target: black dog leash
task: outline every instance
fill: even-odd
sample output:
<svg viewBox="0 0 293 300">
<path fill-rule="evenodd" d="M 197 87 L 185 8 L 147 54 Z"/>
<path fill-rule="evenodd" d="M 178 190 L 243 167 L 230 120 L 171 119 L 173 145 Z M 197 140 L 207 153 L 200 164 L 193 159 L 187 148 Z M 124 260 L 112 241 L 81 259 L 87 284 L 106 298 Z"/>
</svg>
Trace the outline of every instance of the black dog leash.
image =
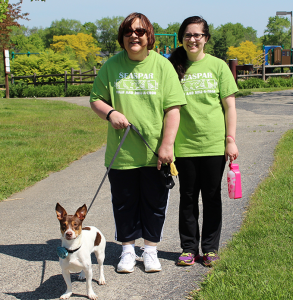
<svg viewBox="0 0 293 300">
<path fill-rule="evenodd" d="M 140 136 L 140 137 L 146 145 L 153 153 L 154 155 L 158 157 L 158 154 L 154 152 L 147 142 L 136 127 L 132 124 L 129 124 L 127 128 L 114 155 L 100 184 L 91 202 L 87 211 L 88 213 L 92 206 L 109 172 L 121 148 L 131 128 L 132 129 Z M 170 171 L 170 166 L 169 169 L 163 173 L 164 177 L 169 180 L 169 182 L 167 186 L 167 188 L 172 189 L 175 184 L 169 171 Z"/>
</svg>

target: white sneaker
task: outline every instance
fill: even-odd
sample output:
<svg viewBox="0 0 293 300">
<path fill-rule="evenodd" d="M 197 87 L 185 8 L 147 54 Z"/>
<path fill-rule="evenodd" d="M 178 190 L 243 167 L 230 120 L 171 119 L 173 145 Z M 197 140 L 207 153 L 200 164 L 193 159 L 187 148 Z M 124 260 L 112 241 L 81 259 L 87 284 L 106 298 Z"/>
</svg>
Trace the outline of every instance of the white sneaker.
<svg viewBox="0 0 293 300">
<path fill-rule="evenodd" d="M 118 264 L 117 268 L 117 272 L 122 273 L 130 273 L 134 271 L 134 267 L 136 263 L 136 256 L 134 252 L 122 252 L 120 261 Z"/>
<path fill-rule="evenodd" d="M 162 270 L 161 265 L 157 256 L 157 251 L 147 251 L 145 250 L 142 255 L 145 268 L 145 272 L 157 272 Z"/>
</svg>

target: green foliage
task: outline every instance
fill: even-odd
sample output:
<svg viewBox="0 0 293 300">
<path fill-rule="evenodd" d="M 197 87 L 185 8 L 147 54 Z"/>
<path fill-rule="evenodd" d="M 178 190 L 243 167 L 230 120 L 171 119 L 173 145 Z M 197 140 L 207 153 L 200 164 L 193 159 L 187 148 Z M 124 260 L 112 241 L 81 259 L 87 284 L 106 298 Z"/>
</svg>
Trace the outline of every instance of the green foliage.
<svg viewBox="0 0 293 300">
<path fill-rule="evenodd" d="M 0 90 L 0 98 L 5 98 L 5 91 L 4 90 Z"/>
<path fill-rule="evenodd" d="M 238 80 L 238 88 L 241 89 L 246 89 L 263 88 L 282 87 L 292 87 L 293 85 L 293 78 L 271 77 L 266 81 L 261 80 L 263 79 L 257 78 L 250 78 L 246 80 Z"/>
<path fill-rule="evenodd" d="M 232 46 L 237 47 L 239 46 L 241 42 L 248 41 L 255 43 L 257 42 L 257 31 L 250 27 L 245 27 L 239 23 L 234 24 L 229 23 L 220 26 L 215 29 L 212 26 L 211 31 L 211 39 L 208 43 L 213 44 L 213 52 L 210 47 L 207 52 L 208 53 L 213 54 L 217 57 L 222 59 L 226 61 L 227 59 L 227 54 L 228 48 Z"/>
<path fill-rule="evenodd" d="M 96 23 L 98 30 L 99 34 L 98 34 L 101 47 L 102 51 L 108 52 L 109 54 L 113 53 L 119 49 L 120 47 L 117 41 L 119 27 L 122 22 L 125 18 L 121 16 L 117 16 L 110 18 L 111 17 L 106 17 L 96 21 Z"/>
<path fill-rule="evenodd" d="M 92 84 L 68 85 L 67 89 L 65 94 L 64 84 L 46 85 L 40 85 L 35 87 L 26 83 L 22 82 L 17 84 L 10 85 L 10 92 L 9 94 L 10 98 L 31 98 L 38 97 L 36 98 L 49 97 L 70 97 L 89 96 L 92 89 Z M 3 93 L 3 97 L 5 97 L 5 92 L 0 90 Z M 0 96 L 1 99 L 1 93 Z"/>
<path fill-rule="evenodd" d="M 52 22 L 50 27 L 45 29 L 44 32 L 44 40 L 46 48 L 48 48 L 51 46 L 49 45 L 53 43 L 53 36 L 70 35 L 76 34 L 79 33 L 86 33 L 87 29 L 83 26 L 81 22 L 76 20 L 70 19 L 66 19 L 62 18 L 60 21 L 56 21 L 58 20 Z"/>
<path fill-rule="evenodd" d="M 70 72 L 71 68 L 77 69 L 79 64 L 75 61 L 71 60 L 66 56 L 58 53 L 53 53 L 53 51 L 47 51 L 49 52 L 38 55 L 32 55 L 28 58 L 26 55 L 18 56 L 11 64 L 11 73 L 15 76 L 27 76 L 31 75 L 35 73 L 38 75 L 55 74 L 64 74 L 64 70 Z M 51 82 L 60 81 L 58 77 L 41 77 L 43 78 L 38 78 L 38 82 Z M 23 80 L 26 82 L 33 82 L 33 80 L 29 78 Z"/>
<path fill-rule="evenodd" d="M 276 16 L 272 17 L 270 17 L 269 20 L 265 34 L 262 38 L 262 43 L 265 45 L 277 45 L 284 46 L 285 49 L 290 49 L 291 45 L 290 43 L 291 31 L 291 24 L 288 18 L 287 18 Z"/>
<path fill-rule="evenodd" d="M 0 4 L 0 22 L 2 22 L 5 18 L 6 20 L 6 13 L 8 10 L 8 0 L 2 0 Z"/>
<path fill-rule="evenodd" d="M 292 76 L 291 78 L 273 77 L 272 77 L 267 80 L 267 82 L 269 87 L 293 87 L 293 80 Z"/>
<path fill-rule="evenodd" d="M 69 85 L 66 92 L 65 96 L 68 97 L 88 96 L 90 96 L 91 91 L 93 86 L 93 84 L 83 84 L 79 85 Z"/>
<path fill-rule="evenodd" d="M 13 48 L 15 52 L 26 53 L 26 52 L 37 53 L 42 52 L 45 50 L 45 46 L 43 41 L 41 37 L 36 33 L 30 34 L 32 35 L 27 36 L 23 34 L 12 34 L 10 38 L 11 43 L 14 45 Z"/>
</svg>

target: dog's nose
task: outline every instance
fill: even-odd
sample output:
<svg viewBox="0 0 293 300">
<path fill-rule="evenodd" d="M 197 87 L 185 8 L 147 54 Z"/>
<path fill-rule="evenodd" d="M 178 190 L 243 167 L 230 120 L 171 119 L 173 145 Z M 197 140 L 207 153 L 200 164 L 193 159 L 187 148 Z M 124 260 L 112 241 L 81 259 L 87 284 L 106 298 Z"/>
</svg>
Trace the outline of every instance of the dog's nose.
<svg viewBox="0 0 293 300">
<path fill-rule="evenodd" d="M 72 232 L 67 232 L 66 235 L 68 237 L 72 237 Z"/>
</svg>

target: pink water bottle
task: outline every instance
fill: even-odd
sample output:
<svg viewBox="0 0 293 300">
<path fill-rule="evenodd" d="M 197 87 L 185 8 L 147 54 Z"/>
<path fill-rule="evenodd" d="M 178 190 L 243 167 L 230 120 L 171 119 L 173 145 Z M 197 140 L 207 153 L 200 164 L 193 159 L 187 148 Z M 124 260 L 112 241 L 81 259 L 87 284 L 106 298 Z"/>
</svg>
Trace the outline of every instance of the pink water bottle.
<svg viewBox="0 0 293 300">
<path fill-rule="evenodd" d="M 229 164 L 230 169 L 228 172 L 227 176 L 228 188 L 229 198 L 232 199 L 237 199 L 242 197 L 241 178 L 241 176 L 238 164 L 233 164 L 231 161 Z"/>
</svg>

